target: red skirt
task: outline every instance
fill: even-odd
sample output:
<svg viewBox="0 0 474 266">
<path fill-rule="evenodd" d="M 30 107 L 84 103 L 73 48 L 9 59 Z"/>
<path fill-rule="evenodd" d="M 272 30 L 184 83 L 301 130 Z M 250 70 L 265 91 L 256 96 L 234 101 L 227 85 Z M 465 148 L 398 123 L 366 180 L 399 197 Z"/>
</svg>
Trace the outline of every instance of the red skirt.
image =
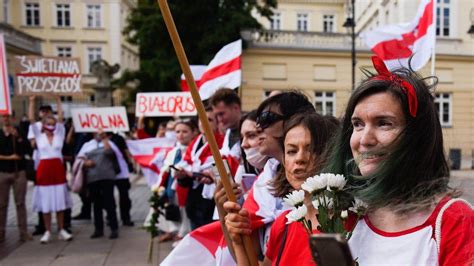
<svg viewBox="0 0 474 266">
<path fill-rule="evenodd" d="M 43 186 L 63 184 L 66 183 L 66 174 L 64 166 L 62 160 L 59 158 L 53 158 L 51 159 L 44 159 L 40 160 L 37 170 L 36 175 L 36 179 L 35 186 Z"/>
</svg>

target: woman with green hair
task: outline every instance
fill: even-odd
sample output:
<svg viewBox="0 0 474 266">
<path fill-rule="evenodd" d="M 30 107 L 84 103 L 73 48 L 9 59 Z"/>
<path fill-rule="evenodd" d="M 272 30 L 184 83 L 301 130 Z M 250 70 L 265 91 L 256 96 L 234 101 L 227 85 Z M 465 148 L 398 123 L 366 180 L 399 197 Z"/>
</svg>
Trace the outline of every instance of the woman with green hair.
<svg viewBox="0 0 474 266">
<path fill-rule="evenodd" d="M 474 261 L 474 212 L 468 203 L 463 200 L 454 198 L 459 194 L 448 186 L 449 170 L 444 152 L 442 131 L 430 86 L 416 73 L 408 69 L 400 69 L 390 72 L 380 58 L 374 56 L 372 60 L 377 73 L 366 80 L 353 92 L 349 100 L 342 123 L 342 128 L 338 136 L 326 171 L 347 176 L 353 195 L 367 204 L 368 210 L 365 216 L 357 222 L 349 242 L 352 254 L 360 265 L 384 264 L 390 265 L 471 265 Z"/>
</svg>

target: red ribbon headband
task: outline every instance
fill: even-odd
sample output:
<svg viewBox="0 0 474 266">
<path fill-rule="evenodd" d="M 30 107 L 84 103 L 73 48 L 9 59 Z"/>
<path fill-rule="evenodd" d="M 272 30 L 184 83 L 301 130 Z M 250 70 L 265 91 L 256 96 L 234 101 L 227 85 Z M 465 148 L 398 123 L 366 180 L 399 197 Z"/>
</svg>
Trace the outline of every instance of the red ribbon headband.
<svg viewBox="0 0 474 266">
<path fill-rule="evenodd" d="M 389 71 L 382 59 L 377 56 L 372 56 L 373 65 L 378 74 L 377 76 L 373 77 L 373 79 L 380 80 L 385 80 L 397 83 L 404 88 L 405 93 L 407 94 L 408 100 L 409 112 L 412 117 L 416 117 L 418 106 L 418 101 L 415 89 L 410 83 L 403 79 L 399 76 L 394 74 Z"/>
</svg>

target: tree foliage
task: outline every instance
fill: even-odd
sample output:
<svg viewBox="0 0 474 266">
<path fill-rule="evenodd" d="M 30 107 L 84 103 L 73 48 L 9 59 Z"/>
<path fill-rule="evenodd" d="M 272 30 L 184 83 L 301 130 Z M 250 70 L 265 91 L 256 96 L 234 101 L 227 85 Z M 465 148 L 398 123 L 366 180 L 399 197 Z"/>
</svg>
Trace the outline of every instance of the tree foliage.
<svg viewBox="0 0 474 266">
<path fill-rule="evenodd" d="M 258 13 L 268 18 L 272 15 L 271 9 L 276 7 L 276 0 L 169 0 L 168 3 L 190 64 L 208 64 L 218 50 L 224 45 L 240 38 L 240 30 L 247 28 L 262 28 L 251 13 Z M 140 67 L 138 71 L 133 72 L 125 71 L 118 83 L 123 84 L 132 80 L 139 81 L 137 91 L 149 92 L 154 91 L 170 91 L 179 90 L 181 70 L 161 13 L 155 0 L 138 0 L 137 6 L 127 19 L 127 24 L 123 32 L 129 42 L 138 46 L 140 51 Z"/>
</svg>

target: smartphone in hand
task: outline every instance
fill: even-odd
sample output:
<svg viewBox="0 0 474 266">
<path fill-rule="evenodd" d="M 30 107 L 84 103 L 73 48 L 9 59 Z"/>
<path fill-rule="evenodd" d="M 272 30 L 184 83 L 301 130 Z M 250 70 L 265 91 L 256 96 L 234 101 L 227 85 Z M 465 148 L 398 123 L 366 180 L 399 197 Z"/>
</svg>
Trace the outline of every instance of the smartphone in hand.
<svg viewBox="0 0 474 266">
<path fill-rule="evenodd" d="M 353 266 L 354 262 L 349 247 L 345 238 L 338 234 L 318 234 L 310 236 L 310 244 L 312 255 L 314 260 L 318 266 Z"/>
</svg>

